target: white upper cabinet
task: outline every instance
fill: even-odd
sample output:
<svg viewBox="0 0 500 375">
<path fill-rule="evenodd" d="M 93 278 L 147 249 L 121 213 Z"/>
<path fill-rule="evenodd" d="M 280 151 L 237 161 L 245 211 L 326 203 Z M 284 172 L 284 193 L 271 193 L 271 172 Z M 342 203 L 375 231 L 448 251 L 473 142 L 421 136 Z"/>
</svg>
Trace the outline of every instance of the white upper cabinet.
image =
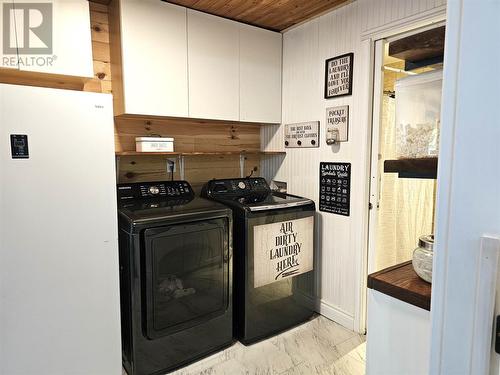
<svg viewBox="0 0 500 375">
<path fill-rule="evenodd" d="M 250 122 L 281 123 L 281 82 L 282 60 L 282 34 L 246 25 L 241 24 L 240 29 L 240 121 Z"/>
<path fill-rule="evenodd" d="M 121 46 L 124 113 L 178 117 L 188 117 L 188 80 L 186 8 L 180 7 L 157 0 L 120 0 L 119 5 L 119 13 L 121 33 Z"/>
<path fill-rule="evenodd" d="M 14 0 L 11 4 L 16 8 L 8 14 L 4 15 L 4 19 L 15 24 L 15 33 L 17 37 L 17 43 L 19 63 L 19 70 L 84 77 L 94 77 L 93 64 L 89 4 L 87 0 L 32 0 L 28 1 L 20 0 Z"/>
<path fill-rule="evenodd" d="M 270 123 L 281 123 L 281 76 L 282 34 L 272 32 L 157 0 L 114 0 L 110 7 L 110 31 L 112 74 L 114 79 L 115 115 L 130 114 L 170 117 L 184 117 L 219 120 Z"/>
<path fill-rule="evenodd" d="M 195 118 L 239 121 L 239 48 L 239 23 L 196 11 L 188 10 L 188 54 L 189 76 L 189 116 Z"/>
</svg>

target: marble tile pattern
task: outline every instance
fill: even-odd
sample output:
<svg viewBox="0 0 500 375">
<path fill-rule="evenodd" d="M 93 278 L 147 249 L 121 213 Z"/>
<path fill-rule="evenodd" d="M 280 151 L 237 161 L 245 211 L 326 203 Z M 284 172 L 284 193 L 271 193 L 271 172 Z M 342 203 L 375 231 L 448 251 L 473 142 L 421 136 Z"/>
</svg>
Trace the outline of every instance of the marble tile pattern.
<svg viewBox="0 0 500 375">
<path fill-rule="evenodd" d="M 363 375 L 365 371 L 365 336 L 350 331 L 322 316 L 316 316 L 308 322 L 276 336 L 249 346 L 245 346 L 240 343 L 236 343 L 229 348 L 197 362 L 191 365 L 170 373 L 172 375 Z M 123 375 L 127 375 L 124 370 Z"/>
</svg>

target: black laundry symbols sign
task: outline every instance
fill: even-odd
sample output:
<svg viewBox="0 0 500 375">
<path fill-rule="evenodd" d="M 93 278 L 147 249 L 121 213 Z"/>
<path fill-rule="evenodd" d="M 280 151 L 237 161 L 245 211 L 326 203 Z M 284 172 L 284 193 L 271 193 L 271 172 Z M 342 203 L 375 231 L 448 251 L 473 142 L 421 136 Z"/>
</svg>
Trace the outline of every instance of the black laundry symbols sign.
<svg viewBox="0 0 500 375">
<path fill-rule="evenodd" d="M 262 225 L 254 227 L 254 287 L 258 287 L 266 285 L 282 279 L 298 275 L 313 270 L 313 248 L 314 226 L 314 218 L 311 216 L 306 218 Z"/>
<path fill-rule="evenodd" d="M 343 163 L 321 162 L 320 165 L 320 175 L 319 210 L 325 212 L 348 216 L 350 215 L 350 200 L 351 178 L 351 163 Z"/>
</svg>

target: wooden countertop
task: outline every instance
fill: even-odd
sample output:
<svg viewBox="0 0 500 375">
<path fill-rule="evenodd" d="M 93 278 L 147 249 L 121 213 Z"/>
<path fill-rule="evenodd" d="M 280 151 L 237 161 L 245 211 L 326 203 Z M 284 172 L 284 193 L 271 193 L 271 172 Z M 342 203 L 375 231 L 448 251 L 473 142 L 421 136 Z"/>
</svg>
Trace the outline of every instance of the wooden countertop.
<svg viewBox="0 0 500 375">
<path fill-rule="evenodd" d="M 431 284 L 426 282 L 419 277 L 415 272 L 410 261 L 381 270 L 368 276 L 368 288 L 375 290 L 402 301 L 430 311 L 431 299 Z"/>
</svg>

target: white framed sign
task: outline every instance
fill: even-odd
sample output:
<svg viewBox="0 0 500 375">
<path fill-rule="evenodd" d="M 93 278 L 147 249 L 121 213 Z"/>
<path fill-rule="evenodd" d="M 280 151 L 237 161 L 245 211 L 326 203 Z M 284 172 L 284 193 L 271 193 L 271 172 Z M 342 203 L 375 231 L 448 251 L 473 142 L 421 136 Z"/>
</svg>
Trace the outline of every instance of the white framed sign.
<svg viewBox="0 0 500 375">
<path fill-rule="evenodd" d="M 342 55 L 326 60 L 325 67 L 325 88 L 324 95 L 325 99 L 328 99 L 352 94 L 353 70 L 353 63 L 354 53 L 348 53 L 343 55 Z"/>
<path fill-rule="evenodd" d="M 310 121 L 312 122 L 307 122 L 291 124 L 285 124 L 285 148 L 312 148 L 319 147 L 319 137 L 320 121 Z"/>
<path fill-rule="evenodd" d="M 326 109 L 326 143 L 329 145 L 334 144 L 340 142 L 344 142 L 348 141 L 349 110 L 349 105 L 333 107 Z"/>
<path fill-rule="evenodd" d="M 314 246 L 314 216 L 304 218 L 276 223 L 254 226 L 254 288 L 262 286 L 287 278 L 299 275 L 313 270 Z"/>
</svg>

